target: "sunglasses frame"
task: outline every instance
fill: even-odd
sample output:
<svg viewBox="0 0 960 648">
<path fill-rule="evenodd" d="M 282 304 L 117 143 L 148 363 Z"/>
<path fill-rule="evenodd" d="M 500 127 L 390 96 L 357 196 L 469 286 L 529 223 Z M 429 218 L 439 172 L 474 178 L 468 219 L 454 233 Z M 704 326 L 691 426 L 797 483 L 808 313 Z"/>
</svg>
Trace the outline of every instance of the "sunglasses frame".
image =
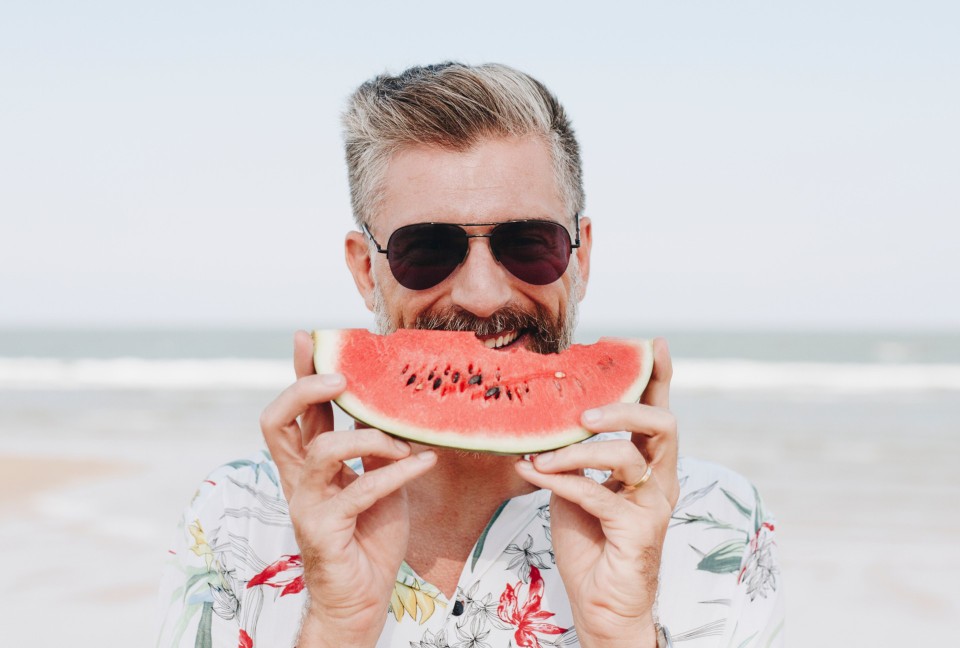
<svg viewBox="0 0 960 648">
<path fill-rule="evenodd" d="M 490 231 L 484 234 L 474 234 L 466 233 L 466 238 L 491 238 L 495 229 L 502 225 L 518 223 L 535 223 L 539 222 L 555 224 L 566 229 L 560 222 L 544 219 L 517 219 L 508 221 L 480 223 L 440 223 L 436 222 L 414 223 L 418 225 L 452 225 L 465 230 L 469 227 L 492 227 Z M 377 252 L 385 255 L 389 260 L 389 238 L 388 241 L 388 248 L 383 248 L 375 238 L 365 223 L 361 223 L 362 232 L 375 244 Z M 571 252 L 580 247 L 579 211 L 574 213 L 575 236 L 574 240 L 570 242 Z M 569 231 L 567 234 L 569 240 Z"/>
</svg>

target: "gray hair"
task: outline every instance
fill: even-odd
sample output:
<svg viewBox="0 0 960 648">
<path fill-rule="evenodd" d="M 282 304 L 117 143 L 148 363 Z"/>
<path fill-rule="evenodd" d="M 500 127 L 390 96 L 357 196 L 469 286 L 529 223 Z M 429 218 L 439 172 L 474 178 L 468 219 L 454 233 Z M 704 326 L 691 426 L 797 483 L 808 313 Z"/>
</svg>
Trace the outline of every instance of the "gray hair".
<svg viewBox="0 0 960 648">
<path fill-rule="evenodd" d="M 571 217 L 584 209 L 584 195 L 579 147 L 569 120 L 556 97 L 541 83 L 527 74 L 501 64 L 487 64 L 476 66 L 448 62 L 435 65 L 412 67 L 396 76 L 380 75 L 362 84 L 350 98 L 342 119 L 353 215 L 358 225 L 371 222 L 377 213 L 386 167 L 392 155 L 404 147 L 419 144 L 435 145 L 458 151 L 467 150 L 482 138 L 534 135 L 543 139 L 551 151 L 557 187 Z"/>
</svg>

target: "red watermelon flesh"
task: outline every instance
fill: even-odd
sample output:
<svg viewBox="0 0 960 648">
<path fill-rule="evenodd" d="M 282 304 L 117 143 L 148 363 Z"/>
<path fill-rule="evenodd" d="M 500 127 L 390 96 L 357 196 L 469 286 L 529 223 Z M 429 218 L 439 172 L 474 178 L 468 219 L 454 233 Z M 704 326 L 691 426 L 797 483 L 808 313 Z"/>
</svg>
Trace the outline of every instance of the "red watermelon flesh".
<svg viewBox="0 0 960 648">
<path fill-rule="evenodd" d="M 391 434 L 425 444 L 507 454 L 520 454 L 541 452 L 583 440 L 592 435 L 578 423 L 584 410 L 616 402 L 637 402 L 649 379 L 654 361 L 650 341 L 604 338 L 592 345 L 574 345 L 559 354 L 538 354 L 515 345 L 503 350 L 488 349 L 472 332 L 401 330 L 383 337 L 362 329 L 314 331 L 316 372 L 344 374 L 348 388 L 335 402 L 355 419 Z"/>
</svg>

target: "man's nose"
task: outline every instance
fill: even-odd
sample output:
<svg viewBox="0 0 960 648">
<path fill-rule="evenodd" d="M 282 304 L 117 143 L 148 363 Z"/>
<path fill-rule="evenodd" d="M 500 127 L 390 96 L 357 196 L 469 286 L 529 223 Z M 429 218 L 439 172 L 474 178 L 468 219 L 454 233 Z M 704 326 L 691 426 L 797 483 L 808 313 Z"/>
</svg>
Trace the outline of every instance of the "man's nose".
<svg viewBox="0 0 960 648">
<path fill-rule="evenodd" d="M 490 247 L 488 238 L 472 238 L 466 259 L 457 269 L 451 279 L 453 283 L 451 298 L 454 304 L 478 317 L 488 317 L 508 304 L 511 300 L 512 293 L 510 276 L 507 270 L 497 262 Z"/>
</svg>

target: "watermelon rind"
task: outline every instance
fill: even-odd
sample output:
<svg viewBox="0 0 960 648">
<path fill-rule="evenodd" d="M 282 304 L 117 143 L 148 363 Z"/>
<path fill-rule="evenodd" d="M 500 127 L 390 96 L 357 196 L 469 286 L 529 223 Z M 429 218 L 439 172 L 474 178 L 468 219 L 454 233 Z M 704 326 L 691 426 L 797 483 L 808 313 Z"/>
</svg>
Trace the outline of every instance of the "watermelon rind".
<svg viewBox="0 0 960 648">
<path fill-rule="evenodd" d="M 333 401 L 345 412 L 359 422 L 393 435 L 426 445 L 455 448 L 462 450 L 511 455 L 518 454 L 531 454 L 559 448 L 590 438 L 593 434 L 578 424 L 532 436 L 511 436 L 494 432 L 483 436 L 464 433 L 428 429 L 402 420 L 380 411 L 351 392 L 348 380 L 347 389 Z M 314 357 L 315 368 L 318 374 L 337 372 L 339 351 L 346 332 L 334 329 L 314 331 L 312 335 L 315 344 Z M 643 363 L 635 379 L 622 393 L 619 402 L 636 403 L 640 398 L 649 381 L 653 366 L 653 349 L 650 340 L 617 339 L 637 346 Z"/>
</svg>

